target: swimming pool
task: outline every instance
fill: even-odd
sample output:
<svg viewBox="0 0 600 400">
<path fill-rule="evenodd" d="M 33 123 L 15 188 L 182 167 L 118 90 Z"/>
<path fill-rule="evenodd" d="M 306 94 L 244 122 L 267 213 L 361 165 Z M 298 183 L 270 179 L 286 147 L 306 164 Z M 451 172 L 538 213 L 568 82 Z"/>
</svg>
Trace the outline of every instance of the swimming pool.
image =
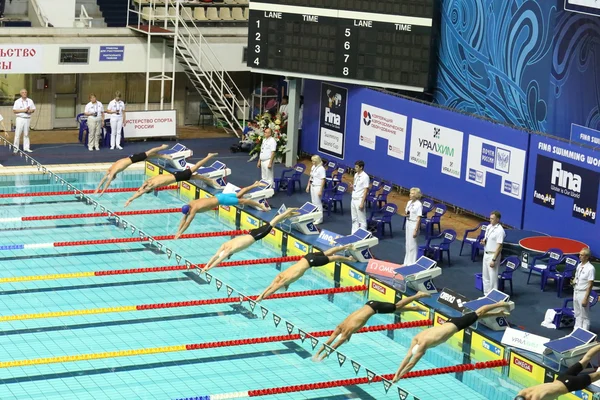
<svg viewBox="0 0 600 400">
<path fill-rule="evenodd" d="M 247 304 L 232 303 L 143 309 L 134 306 L 222 298 L 228 297 L 227 286 L 246 295 L 259 294 L 279 272 L 274 264 L 213 268 L 211 282 L 188 270 L 92 276 L 93 272 L 164 266 L 205 262 L 228 237 L 211 237 L 198 239 L 162 240 L 162 252 L 148 242 L 115 243 L 73 246 L 18 246 L 36 244 L 138 237 L 140 230 L 151 236 L 175 234 L 181 215 L 178 211 L 159 214 L 126 216 L 126 229 L 107 218 L 76 218 L 2 223 L 0 238 L 2 269 L 0 273 L 2 316 L 19 316 L 15 319 L 4 318 L 0 346 L 4 351 L 0 361 L 0 398 L 173 399 L 354 378 L 356 373 L 348 360 L 341 367 L 335 356 L 317 364 L 310 360 L 313 352 L 310 340 L 300 340 L 218 347 L 187 351 L 183 345 L 288 334 L 286 320 L 306 332 L 332 330 L 348 313 L 365 304 L 362 292 L 265 300 L 261 305 L 270 311 L 263 320 L 259 306 L 252 315 Z M 453 374 L 402 380 L 400 387 L 420 399 L 478 399 L 501 400 L 514 398 L 514 389 L 503 389 L 505 380 L 494 370 L 465 372 L 460 383 Z M 387 332 L 356 334 L 349 343 L 340 348 L 341 352 L 362 366 L 357 376 L 366 376 L 365 368 L 379 374 L 394 373 L 411 339 L 420 327 L 394 331 L 393 339 L 388 338 Z M 48 196 L 1 198 L 1 219 L 25 216 L 44 216 L 95 212 L 94 208 L 73 196 Z M 399 398 L 396 386 L 386 394 L 381 383 L 265 396 L 272 399 L 368 399 Z M 48 175 L 0 176 L 0 193 L 61 191 L 67 188 Z M 174 193 L 165 191 L 140 197 L 126 211 L 178 208 L 184 203 Z M 416 370 L 461 364 L 464 356 L 446 345 L 428 352 Z M 211 212 L 195 219 L 187 233 L 232 230 Z M 332 286 L 317 273 L 310 271 L 290 288 L 290 292 L 327 288 Z M 60 176 L 78 189 L 93 189 L 101 177 L 101 173 L 69 173 Z M 231 257 L 231 261 L 275 257 L 282 255 L 261 243 Z M 124 202 L 132 193 L 111 193 L 99 198 L 95 213 L 103 208 L 122 212 Z M 120 175 L 112 187 L 137 187 L 143 179 L 143 173 L 130 171 Z M 376 315 L 368 325 L 393 323 L 393 317 Z M 10 362 L 36 359 L 35 365 L 15 365 Z M 34 277 L 23 281 L 5 282 L 13 277 Z M 275 326 L 273 313 L 284 321 Z M 174 252 L 170 258 L 165 253 L 167 247 Z M 216 290 L 217 279 L 224 285 Z M 183 257 L 178 264 L 176 254 Z"/>
</svg>

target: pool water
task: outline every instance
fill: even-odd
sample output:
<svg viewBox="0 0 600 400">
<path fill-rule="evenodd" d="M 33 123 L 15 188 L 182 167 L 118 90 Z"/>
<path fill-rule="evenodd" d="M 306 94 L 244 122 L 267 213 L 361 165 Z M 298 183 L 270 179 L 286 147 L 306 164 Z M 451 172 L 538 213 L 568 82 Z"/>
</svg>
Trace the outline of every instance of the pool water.
<svg viewBox="0 0 600 400">
<path fill-rule="evenodd" d="M 306 332 L 331 330 L 350 313 L 364 304 L 363 292 L 267 300 L 260 304 L 270 312 L 263 320 L 259 305 L 252 314 L 247 304 L 235 303 L 139 310 L 131 306 L 228 297 L 226 285 L 246 295 L 259 294 L 279 272 L 274 264 L 214 268 L 211 283 L 191 270 L 99 276 L 82 276 L 88 272 L 177 265 L 175 253 L 194 263 L 205 263 L 228 236 L 196 239 L 164 240 L 162 252 L 147 242 L 58 247 L 39 247 L 0 251 L 0 278 L 81 273 L 78 277 L 55 276 L 16 282 L 0 282 L 1 319 L 0 399 L 171 399 L 227 393 L 352 378 L 356 376 L 349 359 L 361 364 L 360 377 L 366 376 L 365 367 L 381 375 L 395 372 L 413 335 L 422 328 L 396 330 L 392 340 L 383 332 L 357 334 L 339 350 L 349 358 L 340 368 L 335 355 L 319 364 L 311 361 L 313 351 L 310 341 L 289 341 L 184 351 L 180 345 L 288 334 L 285 321 Z M 0 246 L 43 244 L 61 242 L 132 237 L 131 225 L 151 236 L 175 234 L 182 213 L 126 216 L 127 230 L 107 218 L 77 218 L 7 223 L 6 218 L 95 212 L 94 208 L 71 195 L 63 196 L 38 196 L 0 199 Z M 452 374 L 401 380 L 400 387 L 419 399 L 496 400 L 514 399 L 515 391 L 502 388 L 503 379 L 496 370 L 466 372 L 460 381 Z M 399 398 L 396 385 L 386 393 L 381 382 L 369 384 L 265 396 L 271 399 L 368 399 Z M 13 193 L 58 191 L 67 189 L 51 177 L 36 175 L 0 176 L 0 193 Z M 172 190 L 137 198 L 127 210 L 146 210 L 180 207 L 183 203 Z M 463 356 L 446 345 L 428 352 L 415 370 L 462 364 Z M 186 233 L 215 232 L 233 229 L 211 212 L 197 217 Z M 318 273 L 311 271 L 290 287 L 290 292 L 331 287 Z M 70 173 L 61 177 L 79 189 L 93 189 L 101 177 L 101 173 Z M 232 257 L 231 261 L 281 256 L 277 251 L 259 243 Z M 99 205 L 113 211 L 124 211 L 124 202 L 133 193 L 110 193 L 101 197 L 91 196 Z M 142 172 L 127 172 L 120 175 L 112 187 L 138 187 L 144 179 Z M 53 357 L 91 355 L 116 351 L 105 358 L 81 357 L 79 361 L 57 362 Z M 377 314 L 368 325 L 393 323 L 393 316 Z M 46 358 L 33 365 L 13 365 L 8 362 Z M 162 352 L 136 353 L 165 346 Z M 284 320 L 275 328 L 273 313 Z M 215 287 L 217 279 L 224 283 L 220 291 Z M 164 253 L 167 247 L 174 252 L 170 258 Z M 1 317 L 20 315 L 14 321 Z M 78 310 L 65 316 L 53 314 Z M 126 356 L 128 350 L 137 354 Z"/>
</svg>

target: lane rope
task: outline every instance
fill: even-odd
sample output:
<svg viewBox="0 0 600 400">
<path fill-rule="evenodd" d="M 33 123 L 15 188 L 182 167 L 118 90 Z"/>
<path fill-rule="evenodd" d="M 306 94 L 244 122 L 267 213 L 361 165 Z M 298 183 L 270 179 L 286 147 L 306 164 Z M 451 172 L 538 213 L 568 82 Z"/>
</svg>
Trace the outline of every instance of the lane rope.
<svg viewBox="0 0 600 400">
<path fill-rule="evenodd" d="M 254 397 L 323 389 L 364 384 L 369 384 L 373 382 L 383 382 L 387 392 L 392 385 L 391 381 L 395 374 L 387 374 L 382 376 L 376 375 L 369 377 L 354 378 L 304 384 L 286 386 L 255 390 L 242 391 L 211 395 L 206 395 L 176 399 L 178 400 L 222 400 L 249 397 Z M 461 372 L 486 369 L 507 366 L 508 362 L 504 359 L 470 364 L 463 364 L 447 367 L 429 369 L 410 372 L 401 379 L 403 379 Z M 408 392 L 404 391 L 398 387 L 400 398 L 407 398 Z"/>
<path fill-rule="evenodd" d="M 149 237 L 145 235 L 141 237 L 101 239 L 96 239 L 77 241 L 54 242 L 40 243 L 20 244 L 0 245 L 0 251 L 5 250 L 12 250 L 35 249 L 59 247 L 95 245 L 126 243 L 139 242 L 155 241 L 164 240 L 173 240 L 176 235 L 166 235 Z M 221 231 L 186 234 L 181 235 L 179 239 L 189 239 L 226 236 L 235 236 L 249 233 L 247 230 L 232 230 L 228 231 Z"/>
<path fill-rule="evenodd" d="M 110 215 L 108 212 L 90 213 L 82 213 L 70 214 L 54 215 L 32 216 L 0 218 L 0 222 L 14 222 L 37 221 L 50 220 L 67 219 L 88 218 L 109 217 L 114 215 L 119 216 L 145 215 L 154 214 L 173 213 L 180 212 L 182 208 L 169 208 L 167 209 L 143 210 L 112 212 Z"/>
<path fill-rule="evenodd" d="M 193 264 L 189 266 L 183 265 L 162 266 L 115 270 L 106 270 L 82 272 L 64 273 L 40 275 L 20 276 L 13 276 L 0 278 L 0 284 L 7 283 L 31 281 L 87 278 L 97 276 L 119 275 L 148 273 L 167 272 L 187 270 L 191 268 L 204 268 L 206 264 Z M 288 256 L 284 257 L 280 257 L 256 259 L 251 260 L 229 261 L 224 262 L 213 268 L 219 268 L 265 264 L 294 262 L 300 260 L 304 256 Z"/>
<path fill-rule="evenodd" d="M 172 352 L 190 351 L 204 349 L 238 346 L 268 343 L 297 340 L 301 339 L 301 334 L 289 334 L 285 335 L 270 336 L 254 338 L 238 339 L 191 344 L 166 346 L 138 349 L 112 351 L 108 352 L 83 354 L 64 356 L 56 356 L 24 360 L 20 360 L 0 362 L 0 368 L 5 368 L 46 364 L 71 362 L 100 359 L 113 358 Z M 373 326 L 361 328 L 355 334 L 388 330 L 409 328 L 433 324 L 428 320 L 418 321 Z M 323 337 L 330 336 L 333 332 L 333 330 L 312 332 L 306 334 L 315 337 Z"/>
<path fill-rule="evenodd" d="M 239 297 L 241 296 L 222 298 L 184 301 L 123 306 L 94 308 L 88 309 L 72 310 L 48 312 L 10 315 L 0 316 L 0 322 L 37 319 L 65 317 L 79 316 L 95 314 L 101 314 L 116 313 L 160 309 L 210 305 L 232 303 L 239 303 L 245 300 L 255 300 L 259 295 Z M 302 291 L 273 294 L 264 300 L 322 295 L 363 291 L 368 290 L 365 285 Z"/>
<path fill-rule="evenodd" d="M 0 194 L 0 198 L 10 198 L 31 197 L 54 196 L 59 196 L 74 195 L 82 193 L 85 194 L 94 194 L 95 189 L 90 189 L 86 190 L 57 191 L 40 192 L 18 193 Z M 134 192 L 138 191 L 139 188 L 110 188 L 105 191 L 105 193 L 115 193 Z M 157 191 L 174 190 L 178 189 L 178 185 L 170 185 L 153 189 L 153 191 Z"/>
</svg>

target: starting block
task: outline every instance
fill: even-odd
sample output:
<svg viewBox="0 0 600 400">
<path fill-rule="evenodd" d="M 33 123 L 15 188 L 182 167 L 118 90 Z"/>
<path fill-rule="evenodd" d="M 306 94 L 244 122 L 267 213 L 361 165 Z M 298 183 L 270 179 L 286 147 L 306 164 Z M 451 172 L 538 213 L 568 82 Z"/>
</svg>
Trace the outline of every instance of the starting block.
<svg viewBox="0 0 600 400">
<path fill-rule="evenodd" d="M 244 198 L 251 199 L 269 207 L 269 205 L 266 199 L 270 198 L 274 195 L 274 191 L 271 184 L 267 181 L 261 180 L 260 182 L 266 186 L 261 186 L 253 188 L 244 195 Z M 230 183 L 227 183 L 223 190 L 223 193 L 235 193 L 239 192 L 240 188 Z M 255 207 L 258 211 L 263 211 L 261 210 Z"/>
<path fill-rule="evenodd" d="M 164 169 L 170 172 L 182 171 L 186 169 L 188 165 L 186 159 L 193 155 L 193 151 L 185 146 L 181 144 L 177 143 L 172 148 L 164 150 L 157 152 L 163 157 L 154 158 L 150 158 L 158 165 Z"/>
<path fill-rule="evenodd" d="M 335 239 L 335 243 L 338 245 L 342 245 L 353 244 L 353 248 L 349 249 L 348 250 L 353 257 L 359 262 L 366 262 L 373 257 L 369 249 L 379 243 L 379 239 L 373 236 L 372 233 L 364 229 L 359 229 L 351 235 Z"/>
<path fill-rule="evenodd" d="M 317 206 L 307 201 L 298 211 L 300 214 L 289 219 L 289 223 L 291 224 L 291 228 L 296 230 L 306 235 L 318 235 L 319 231 L 314 222 L 322 219 L 322 211 L 319 211 Z"/>
<path fill-rule="evenodd" d="M 227 183 L 225 179 L 227 176 L 231 175 L 231 171 L 224 163 L 217 160 L 208 167 L 202 167 L 198 169 L 196 173 L 201 175 L 207 178 L 213 179 L 221 186 L 226 186 Z"/>
<path fill-rule="evenodd" d="M 464 304 L 465 311 L 474 311 L 484 305 L 493 304 L 504 301 L 508 303 L 510 311 L 514 310 L 515 306 L 514 302 L 508 300 L 510 296 L 498 290 L 492 290 L 488 295 L 468 302 Z M 492 330 L 497 331 L 505 330 L 509 325 L 505 317 L 490 317 L 483 317 L 477 321 Z"/>
<path fill-rule="evenodd" d="M 577 328 L 565 337 L 550 341 L 545 344 L 546 349 L 544 350 L 543 361 L 545 365 L 558 372 L 562 365 L 569 367 L 580 361 L 584 354 L 592 347 L 599 345 L 595 340 L 597 335 L 581 328 Z M 548 356 L 552 354 L 557 361 L 552 360 Z M 557 368 L 553 367 L 557 364 Z"/>
<path fill-rule="evenodd" d="M 403 266 L 394 270 L 394 287 L 398 286 L 402 287 L 404 283 L 414 290 L 432 293 L 437 293 L 437 290 L 432 280 L 442 274 L 442 270 L 435 261 L 424 256 L 421 256 L 416 262 L 415 264 Z"/>
</svg>

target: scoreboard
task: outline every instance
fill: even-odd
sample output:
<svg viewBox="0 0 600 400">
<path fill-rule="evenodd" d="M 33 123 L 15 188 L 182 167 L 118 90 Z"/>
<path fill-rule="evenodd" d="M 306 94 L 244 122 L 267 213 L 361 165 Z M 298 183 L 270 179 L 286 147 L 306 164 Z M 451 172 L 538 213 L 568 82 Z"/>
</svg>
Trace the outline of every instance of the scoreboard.
<svg viewBox="0 0 600 400">
<path fill-rule="evenodd" d="M 247 64 L 254 72 L 258 72 L 321 79 L 423 92 L 428 86 L 432 56 L 432 35 L 434 8 L 434 0 L 261 0 L 250 2 Z"/>
<path fill-rule="evenodd" d="M 564 0 L 564 9 L 568 11 L 576 12 L 596 16 L 600 16 L 600 2 L 597 0 Z"/>
</svg>

